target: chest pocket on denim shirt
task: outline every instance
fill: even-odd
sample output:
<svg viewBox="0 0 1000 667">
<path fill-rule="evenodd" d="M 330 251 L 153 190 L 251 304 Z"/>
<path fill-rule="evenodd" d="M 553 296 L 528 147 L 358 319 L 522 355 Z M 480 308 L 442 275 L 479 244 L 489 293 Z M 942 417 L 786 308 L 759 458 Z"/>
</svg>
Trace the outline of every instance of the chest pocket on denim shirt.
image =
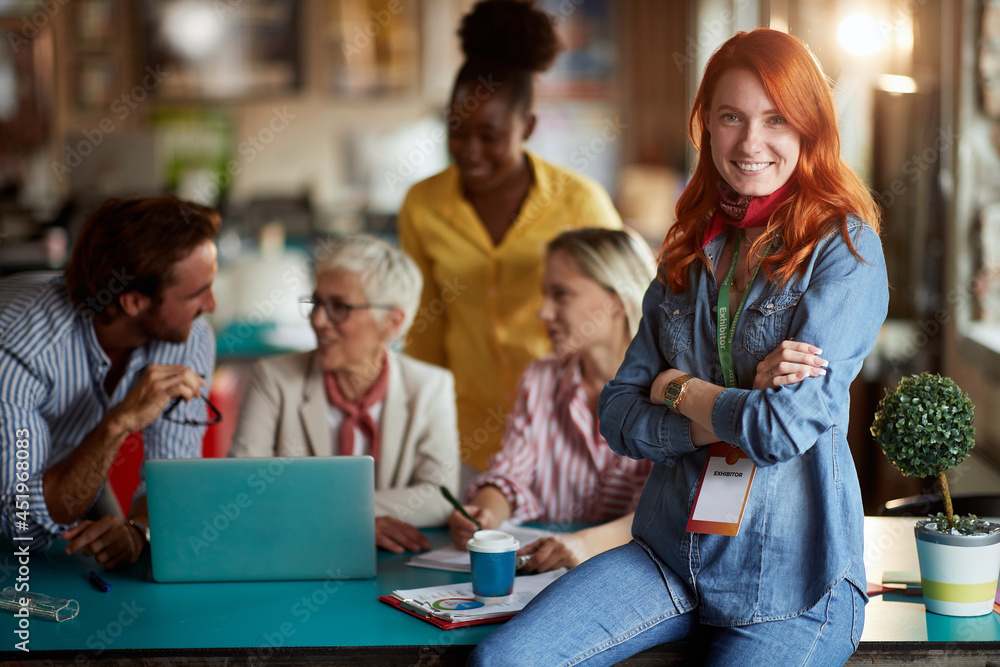
<svg viewBox="0 0 1000 667">
<path fill-rule="evenodd" d="M 684 295 L 669 296 L 660 306 L 660 320 L 659 343 L 661 351 L 669 362 L 673 360 L 676 355 L 688 349 L 691 345 L 693 340 L 694 318 L 694 303 Z"/>
<path fill-rule="evenodd" d="M 744 346 L 759 362 L 776 348 L 780 342 L 787 339 L 790 322 L 795 308 L 801 297 L 800 292 L 783 292 L 764 297 L 746 306 L 745 316 L 747 320 L 744 336 Z"/>
</svg>

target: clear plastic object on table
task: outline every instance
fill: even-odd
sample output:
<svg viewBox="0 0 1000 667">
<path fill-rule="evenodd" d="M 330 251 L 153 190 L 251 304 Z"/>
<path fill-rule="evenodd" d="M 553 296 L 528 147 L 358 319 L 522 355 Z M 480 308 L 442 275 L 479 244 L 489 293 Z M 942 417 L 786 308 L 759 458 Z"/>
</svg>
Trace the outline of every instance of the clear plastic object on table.
<svg viewBox="0 0 1000 667">
<path fill-rule="evenodd" d="M 14 613 L 26 606 L 29 616 L 60 622 L 75 618 L 79 611 L 79 605 L 76 600 L 57 597 L 35 592 L 17 592 L 14 587 L 6 587 L 0 594 L 0 609 Z M 25 605 L 20 604 L 23 598 L 27 600 Z"/>
</svg>

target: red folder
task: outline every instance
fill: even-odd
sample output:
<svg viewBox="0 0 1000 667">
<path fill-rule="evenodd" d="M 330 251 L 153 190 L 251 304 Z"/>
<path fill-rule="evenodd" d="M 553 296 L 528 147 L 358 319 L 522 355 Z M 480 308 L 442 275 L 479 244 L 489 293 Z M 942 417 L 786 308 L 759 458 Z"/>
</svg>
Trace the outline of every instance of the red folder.
<svg viewBox="0 0 1000 667">
<path fill-rule="evenodd" d="M 460 622 L 447 621 L 443 619 L 416 611 L 403 605 L 402 601 L 392 595 L 381 595 L 377 599 L 410 615 L 430 623 L 442 629 L 446 630 L 469 626 L 496 623 L 500 623 L 512 618 L 514 614 L 490 618 L 480 619 L 470 621 Z"/>
</svg>

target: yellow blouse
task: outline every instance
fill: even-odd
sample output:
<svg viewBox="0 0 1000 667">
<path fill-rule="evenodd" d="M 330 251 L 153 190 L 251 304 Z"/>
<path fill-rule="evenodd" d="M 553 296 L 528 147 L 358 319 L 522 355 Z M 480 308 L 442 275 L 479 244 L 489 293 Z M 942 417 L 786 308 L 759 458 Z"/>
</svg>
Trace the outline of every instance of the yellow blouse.
<svg viewBox="0 0 1000 667">
<path fill-rule="evenodd" d="M 586 227 L 622 228 L 622 222 L 606 191 L 593 180 L 527 153 L 535 179 L 514 223 L 496 247 L 471 204 L 463 196 L 458 171 L 454 166 L 411 187 L 398 216 L 400 247 L 418 263 L 425 278 L 421 304 L 407 338 L 405 352 L 412 357 L 449 368 L 454 374 L 462 461 L 485 471 L 489 456 L 500 448 L 506 418 L 514 404 L 517 382 L 529 362 L 550 353 L 550 343 L 536 314 L 541 304 L 541 284 L 545 244 L 563 230 Z"/>
</svg>

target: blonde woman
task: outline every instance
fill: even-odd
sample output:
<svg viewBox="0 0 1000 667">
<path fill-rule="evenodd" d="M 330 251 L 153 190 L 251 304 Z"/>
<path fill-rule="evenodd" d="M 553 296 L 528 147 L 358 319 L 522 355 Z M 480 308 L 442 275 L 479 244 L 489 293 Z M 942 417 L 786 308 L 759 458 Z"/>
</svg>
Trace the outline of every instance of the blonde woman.
<svg viewBox="0 0 1000 667">
<path fill-rule="evenodd" d="M 624 231 L 593 228 L 564 232 L 548 243 L 542 282 L 542 302 L 538 315 L 551 341 L 554 354 L 531 363 L 521 378 L 516 404 L 508 423 L 501 451 L 491 458 L 487 472 L 473 479 L 467 489 L 468 511 L 484 528 L 495 528 L 502 520 L 598 523 L 591 528 L 538 541 L 523 548 L 520 555 L 531 555 L 527 572 L 575 566 L 592 556 L 630 540 L 631 517 L 652 463 L 615 455 L 597 429 L 597 399 L 605 384 L 614 377 L 640 321 L 642 294 L 654 274 L 654 260 L 646 242 Z M 448 521 L 454 545 L 462 549 L 476 526 L 456 511 Z"/>
</svg>

